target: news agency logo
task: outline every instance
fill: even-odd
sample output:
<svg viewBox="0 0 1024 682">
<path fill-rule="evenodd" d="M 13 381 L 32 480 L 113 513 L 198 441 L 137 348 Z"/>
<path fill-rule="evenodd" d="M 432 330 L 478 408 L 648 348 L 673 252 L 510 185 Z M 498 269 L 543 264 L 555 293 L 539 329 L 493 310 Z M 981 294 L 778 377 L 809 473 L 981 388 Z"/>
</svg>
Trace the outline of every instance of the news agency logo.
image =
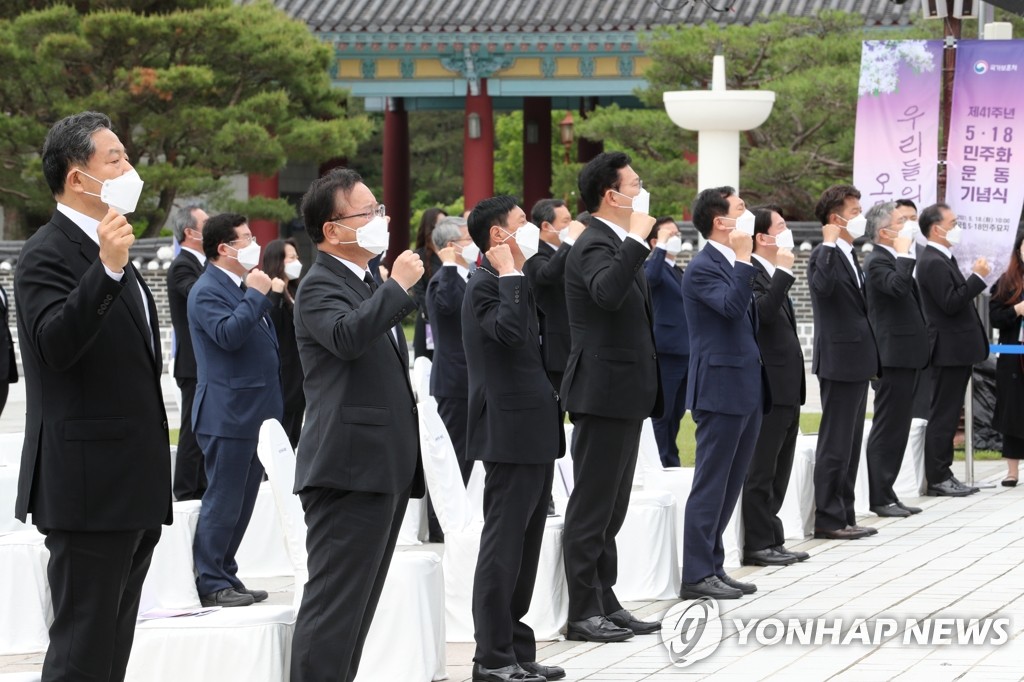
<svg viewBox="0 0 1024 682">
<path fill-rule="evenodd" d="M 1012 619 L 1002 616 L 979 618 L 960 617 L 898 618 L 883 616 L 870 619 L 860 618 L 786 618 L 782 616 L 721 619 L 717 602 L 708 598 L 679 602 L 665 613 L 660 634 L 670 660 L 676 667 L 687 667 L 711 656 L 726 636 L 733 638 L 737 647 L 785 645 L 808 646 L 840 646 L 863 645 L 876 647 L 888 642 L 898 642 L 904 646 L 1002 646 L 1011 640 Z"/>
<path fill-rule="evenodd" d="M 682 601 L 670 608 L 662 619 L 662 628 L 660 635 L 672 663 L 678 667 L 686 667 L 706 658 L 716 651 L 723 637 L 723 627 L 717 602 L 709 598 L 703 597 L 693 601 Z"/>
<path fill-rule="evenodd" d="M 989 69 L 989 65 L 987 61 L 983 60 L 979 60 L 974 63 L 974 73 L 978 75 L 982 75 L 986 73 Z"/>
</svg>

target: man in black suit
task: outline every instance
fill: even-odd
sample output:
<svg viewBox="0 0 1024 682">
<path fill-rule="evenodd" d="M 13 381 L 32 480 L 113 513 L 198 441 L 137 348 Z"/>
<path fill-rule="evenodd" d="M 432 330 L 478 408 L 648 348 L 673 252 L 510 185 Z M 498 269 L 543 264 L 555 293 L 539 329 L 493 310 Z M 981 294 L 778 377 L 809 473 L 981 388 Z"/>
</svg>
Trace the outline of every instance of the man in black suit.
<svg viewBox="0 0 1024 682">
<path fill-rule="evenodd" d="M 17 382 L 19 378 L 12 336 L 9 327 L 9 304 L 6 290 L 0 285 L 0 310 L 3 320 L 3 328 L 0 332 L 0 415 L 2 413 L 7 401 L 9 390 L 9 384 Z"/>
<path fill-rule="evenodd" d="M 546 371 L 555 390 L 560 390 L 565 368 L 569 355 L 571 343 L 565 295 L 565 263 L 573 244 L 585 227 L 581 222 L 573 221 L 566 203 L 559 199 L 542 199 L 535 204 L 531 213 L 532 223 L 540 228 L 540 242 L 537 254 L 526 262 L 524 271 L 536 300 L 538 312 L 543 357 Z"/>
<path fill-rule="evenodd" d="M 468 483 L 473 467 L 466 453 L 468 394 L 467 366 L 463 343 L 462 311 L 469 273 L 469 261 L 475 262 L 479 251 L 470 236 L 465 219 L 458 217 L 445 217 L 440 220 L 431 235 L 437 253 L 442 263 L 427 285 L 425 299 L 434 342 L 434 349 L 430 377 L 430 393 L 436 400 L 439 414 L 450 436 L 464 483 Z"/>
<path fill-rule="evenodd" d="M 296 462 L 295 492 L 300 496 L 306 519 L 309 576 L 296 622 L 291 661 L 292 682 L 355 680 L 364 643 L 376 610 L 410 495 L 424 496 L 417 409 L 409 374 L 409 354 L 399 323 L 415 307 L 408 291 L 423 275 L 421 258 L 407 249 L 394 260 L 388 280 L 378 285 L 366 264 L 389 245 L 384 208 L 354 170 L 338 167 L 313 183 L 301 202 L 304 225 L 320 253 L 299 286 L 295 304 L 295 328 L 302 365 L 307 406 Z"/>
<path fill-rule="evenodd" d="M 903 231 L 906 219 L 893 202 L 874 205 L 867 213 L 866 236 L 874 241 L 875 247 L 865 258 L 864 268 L 869 318 L 875 333 L 883 370 L 875 385 L 874 416 L 866 450 L 871 511 L 882 517 L 907 517 L 922 510 L 902 504 L 893 489 L 907 445 L 913 414 L 914 393 L 921 371 L 928 363 L 927 336 L 918 288 L 912 274 L 916 263 L 912 230 Z"/>
<path fill-rule="evenodd" d="M 771 411 L 763 417 L 743 489 L 742 510 L 744 534 L 744 564 L 764 566 L 787 565 L 810 558 L 807 553 L 785 549 L 784 527 L 778 516 L 788 488 L 799 430 L 800 406 L 804 404 L 806 393 L 803 353 L 797 333 L 795 313 L 789 293 L 795 280 L 794 271 L 793 237 L 777 207 L 767 206 L 754 210 L 755 219 L 752 264 L 756 271 L 753 287 L 753 295 L 759 321 L 757 339 L 772 395 Z"/>
<path fill-rule="evenodd" d="M 927 419 L 932 390 L 931 367 L 927 365 L 918 371 L 914 392 L 912 415 L 914 419 Z M 918 221 L 918 210 L 914 201 L 907 199 L 896 199 L 894 203 L 896 207 L 896 211 L 904 221 L 903 226 L 912 236 L 914 243 L 913 250 L 917 259 L 921 257 L 926 247 L 917 237 L 921 233 Z M 916 262 L 915 264 L 915 280 L 916 278 Z"/>
<path fill-rule="evenodd" d="M 174 376 L 181 393 L 181 417 L 172 491 L 178 501 L 201 499 L 207 485 L 202 451 L 197 442 L 192 427 L 191 413 L 196 389 L 197 373 L 192 341 L 188 326 L 187 309 L 188 294 L 202 273 L 206 263 L 206 257 L 202 250 L 202 231 L 208 216 L 200 204 L 188 204 L 181 209 L 174 222 L 174 235 L 181 248 L 167 272 L 168 301 L 176 346 L 174 365 Z"/>
<path fill-rule="evenodd" d="M 654 320 L 654 334 L 664 401 L 663 412 L 652 423 L 662 465 L 666 467 L 680 467 L 677 440 L 681 420 L 685 412 L 685 400 L 689 360 L 689 336 L 684 308 L 682 290 L 683 270 L 674 262 L 682 247 L 679 229 L 671 216 L 658 218 L 655 224 L 655 237 L 650 238 L 651 256 L 644 262 L 644 269 L 650 288 Z"/>
<path fill-rule="evenodd" d="M 554 460 L 564 454 L 564 437 L 557 393 L 549 384 L 541 355 L 539 328 L 533 296 L 522 271 L 528 255 L 537 252 L 538 232 L 512 197 L 500 196 L 480 201 L 468 217 L 472 240 L 486 256 L 468 285 L 462 309 L 462 329 L 469 375 L 469 441 L 472 458 L 483 462 L 486 472 L 484 495 L 484 522 L 473 588 L 473 611 L 476 644 L 472 680 L 487 682 L 542 682 L 566 676 L 561 668 L 537 664 L 534 631 L 522 621 L 530 607 L 550 496 Z"/>
<path fill-rule="evenodd" d="M 16 271 L 15 292 L 27 397 L 26 429 L 15 515 L 24 522 L 30 512 L 50 554 L 47 572 L 54 615 L 41 680 L 123 681 L 132 643 L 142 586 L 163 524 L 171 522 L 170 460 L 167 422 L 160 385 L 161 364 L 157 311 L 153 296 L 128 258 L 134 230 L 123 215 L 134 211 L 142 185 L 106 115 L 87 111 L 59 120 L 48 132 L 42 151 L 43 172 L 58 207 L 52 216 L 23 246 Z"/>
<path fill-rule="evenodd" d="M 815 519 L 815 537 L 833 539 L 855 539 L 878 533 L 875 529 L 857 526 L 854 508 L 854 489 L 861 448 L 869 380 L 878 376 L 881 369 L 874 334 L 868 319 L 863 274 L 852 243 L 864 234 L 866 219 L 861 215 L 860 192 L 850 185 L 835 185 L 824 191 L 815 208 L 815 215 L 821 223 L 824 241 L 812 251 L 808 265 L 808 277 L 814 320 L 814 335 L 812 369 L 819 377 L 822 406 L 822 418 L 817 443 L 814 476 L 816 510 Z"/>
<path fill-rule="evenodd" d="M 689 264 L 684 275 L 683 292 L 691 350 L 686 402 L 697 426 L 695 468 L 692 487 L 685 506 L 681 598 L 735 599 L 756 591 L 756 586 L 734 580 L 725 572 L 723 535 L 740 495 L 755 445 L 763 413 L 772 405 L 756 339 L 757 323 L 752 294 L 755 271 L 750 263 L 754 217 L 732 187 L 724 186 L 700 191 L 693 205 L 693 224 L 708 242 Z"/>
<path fill-rule="evenodd" d="M 573 454 L 575 484 L 567 506 L 563 544 L 569 596 L 567 639 L 590 641 L 618 641 L 660 630 L 660 622 L 641 622 L 621 606 L 613 590 L 617 577 L 616 536 L 625 518 L 635 470 L 642 420 L 662 413 L 662 397 L 652 324 L 649 288 L 641 266 L 649 253 L 646 241 L 655 221 L 648 213 L 649 196 L 625 153 L 617 152 L 599 154 L 582 169 L 578 182 L 582 198 L 592 216 L 587 229 L 578 237 L 567 258 L 565 273 L 566 299 L 571 335 L 571 350 L 560 393 L 577 431 Z"/>
<path fill-rule="evenodd" d="M 989 350 L 988 337 L 974 306 L 974 298 L 987 289 L 984 279 L 992 270 L 984 257 L 973 262 L 971 275 L 965 279 L 950 249 L 960 241 L 961 228 L 956 224 L 957 216 L 947 204 L 938 203 L 924 209 L 919 217 L 921 230 L 929 242 L 919 260 L 916 275 L 921 295 L 928 333 L 933 385 L 925 441 L 925 466 L 928 485 L 927 494 L 931 496 L 965 496 L 978 491 L 976 487 L 963 485 L 952 473 L 953 440 L 957 430 L 967 384 L 974 364 L 987 359 Z"/>
</svg>

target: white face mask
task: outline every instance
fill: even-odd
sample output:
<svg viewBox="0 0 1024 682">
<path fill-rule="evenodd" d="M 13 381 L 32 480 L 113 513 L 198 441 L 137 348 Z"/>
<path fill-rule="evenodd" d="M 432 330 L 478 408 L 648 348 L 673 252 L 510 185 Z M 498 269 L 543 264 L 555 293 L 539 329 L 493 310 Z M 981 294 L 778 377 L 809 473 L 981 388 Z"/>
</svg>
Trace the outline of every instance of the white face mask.
<svg viewBox="0 0 1024 682">
<path fill-rule="evenodd" d="M 101 182 L 101 191 L 99 195 L 88 191 L 83 193 L 95 196 L 122 215 L 129 214 L 135 210 L 144 185 L 143 181 L 134 169 L 116 178 L 101 181 L 79 169 L 79 172 L 96 182 Z"/>
<path fill-rule="evenodd" d="M 861 237 L 865 234 L 867 221 L 865 216 L 859 215 L 847 220 L 841 216 L 838 216 L 846 222 L 846 229 L 852 239 L 855 240 Z"/>
<path fill-rule="evenodd" d="M 384 252 L 389 246 L 388 222 L 384 217 L 376 216 L 364 226 L 359 228 L 352 228 L 338 222 L 332 223 L 356 232 L 356 241 L 343 241 L 338 243 L 347 244 L 356 243 L 360 247 L 374 255 L 378 255 Z"/>
<path fill-rule="evenodd" d="M 907 220 L 899 232 L 897 236 L 913 240 L 920 234 L 920 228 L 917 221 Z"/>
<path fill-rule="evenodd" d="M 739 232 L 753 236 L 754 232 L 755 218 L 754 214 L 748 210 L 746 210 L 737 218 L 724 218 L 727 220 L 733 220 L 735 224 L 735 229 Z"/>
<path fill-rule="evenodd" d="M 461 247 L 461 256 L 466 261 L 467 265 L 476 263 L 480 253 L 479 246 L 478 248 L 474 242 L 464 247 Z"/>
<path fill-rule="evenodd" d="M 247 270 L 250 270 L 258 266 L 260 261 L 261 248 L 259 244 L 254 241 L 242 249 L 236 249 L 236 259 L 241 266 Z"/>
<path fill-rule="evenodd" d="M 680 235 L 675 235 L 666 240 L 665 247 L 666 251 L 673 257 L 677 255 L 682 250 L 682 241 Z"/>
<path fill-rule="evenodd" d="M 570 232 L 567 226 L 558 232 L 559 241 L 564 243 L 570 236 Z"/>
<path fill-rule="evenodd" d="M 963 230 L 959 225 L 955 225 L 955 226 L 947 231 L 945 236 L 947 241 L 952 245 L 956 245 L 960 243 L 962 236 Z"/>
<path fill-rule="evenodd" d="M 297 280 L 301 276 L 302 264 L 300 261 L 296 260 L 285 264 L 284 271 L 285 276 L 290 280 Z"/>
<path fill-rule="evenodd" d="M 634 212 L 649 214 L 650 210 L 650 204 L 651 196 L 649 192 L 641 186 L 639 194 L 633 197 L 623 194 L 614 190 L 615 193 L 628 198 L 631 199 L 631 207 Z"/>
<path fill-rule="evenodd" d="M 791 249 L 795 248 L 795 243 L 792 231 L 786 228 L 775 236 L 775 245 L 779 248 Z"/>
<path fill-rule="evenodd" d="M 521 226 L 513 235 L 525 259 L 529 259 L 537 253 L 539 246 L 539 240 L 540 230 L 534 225 L 528 222 Z M 511 234 L 506 231 L 506 234 Z"/>
</svg>

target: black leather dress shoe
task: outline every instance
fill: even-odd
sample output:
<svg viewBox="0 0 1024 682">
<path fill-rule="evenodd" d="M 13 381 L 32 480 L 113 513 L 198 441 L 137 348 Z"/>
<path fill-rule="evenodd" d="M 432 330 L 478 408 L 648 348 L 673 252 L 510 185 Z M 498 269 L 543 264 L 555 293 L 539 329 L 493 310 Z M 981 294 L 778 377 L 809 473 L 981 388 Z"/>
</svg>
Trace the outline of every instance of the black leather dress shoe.
<svg viewBox="0 0 1024 682">
<path fill-rule="evenodd" d="M 787 549 L 784 545 L 778 545 L 771 548 L 781 554 L 785 554 L 793 557 L 800 562 L 805 561 L 811 557 L 807 552 Z"/>
<path fill-rule="evenodd" d="M 206 595 L 200 596 L 201 606 L 206 607 L 218 606 L 225 607 L 238 607 L 251 605 L 255 602 L 252 595 L 240 592 L 232 588 L 225 588 L 225 589 Z"/>
<path fill-rule="evenodd" d="M 863 530 L 859 530 L 852 527 L 846 527 L 844 528 L 831 530 L 825 529 L 820 529 L 816 528 L 814 532 L 814 538 L 819 539 L 852 540 L 867 537 L 869 533 Z"/>
<path fill-rule="evenodd" d="M 269 596 L 267 591 L 261 590 L 253 590 L 243 587 L 239 588 L 236 588 L 236 591 L 243 594 L 247 594 L 253 597 L 254 602 L 258 603 L 266 600 Z"/>
<path fill-rule="evenodd" d="M 636 618 L 627 609 L 620 609 L 620 610 L 610 614 L 606 618 L 619 627 L 631 630 L 634 634 L 639 635 L 656 633 L 661 630 L 661 621 L 655 621 L 649 622 L 640 620 Z"/>
<path fill-rule="evenodd" d="M 529 672 L 519 665 L 518 663 L 498 668 L 485 668 L 478 663 L 474 663 L 472 675 L 472 681 L 477 682 L 546 682 L 546 678 L 542 676 Z"/>
<path fill-rule="evenodd" d="M 722 576 L 718 576 L 720 581 L 729 587 L 740 590 L 744 594 L 752 594 L 756 592 L 757 588 L 755 584 L 741 582 L 732 578 L 727 574 L 723 574 Z"/>
<path fill-rule="evenodd" d="M 783 566 L 792 564 L 798 562 L 795 557 L 787 554 L 783 554 L 770 547 L 764 549 L 752 551 L 745 551 L 743 559 L 743 565 L 764 566 Z"/>
<path fill-rule="evenodd" d="M 715 599 L 738 599 L 742 597 L 743 593 L 740 589 L 730 587 L 717 577 L 713 575 L 695 583 L 681 583 L 680 599 L 697 599 L 703 597 L 707 597 Z"/>
<path fill-rule="evenodd" d="M 929 484 L 926 494 L 929 496 L 942 496 L 963 497 L 971 494 L 971 490 L 964 486 L 958 485 L 955 479 L 951 478 L 936 484 Z"/>
<path fill-rule="evenodd" d="M 876 528 L 869 526 L 852 525 L 848 528 L 865 533 L 868 536 L 877 535 L 878 531 Z"/>
<path fill-rule="evenodd" d="M 903 518 L 908 517 L 911 515 L 909 511 L 905 510 L 895 503 L 882 506 L 874 506 L 869 509 L 879 517 L 896 518 Z"/>
<path fill-rule="evenodd" d="M 977 486 L 968 485 L 958 479 L 953 475 L 950 480 L 951 480 L 957 485 L 970 491 L 972 494 L 980 491 L 980 488 L 976 487 Z"/>
<path fill-rule="evenodd" d="M 528 672 L 544 677 L 547 680 L 556 680 L 564 678 L 566 674 L 564 669 L 560 667 L 543 665 L 536 662 L 524 662 L 519 665 Z"/>
<path fill-rule="evenodd" d="M 634 636 L 634 632 L 627 628 L 620 627 L 602 615 L 582 620 L 568 622 L 567 627 L 566 639 L 574 641 L 607 642 L 615 642 L 627 640 Z"/>
<path fill-rule="evenodd" d="M 897 499 L 896 505 L 908 512 L 912 515 L 921 513 L 922 509 L 920 508 L 906 505 Z"/>
</svg>

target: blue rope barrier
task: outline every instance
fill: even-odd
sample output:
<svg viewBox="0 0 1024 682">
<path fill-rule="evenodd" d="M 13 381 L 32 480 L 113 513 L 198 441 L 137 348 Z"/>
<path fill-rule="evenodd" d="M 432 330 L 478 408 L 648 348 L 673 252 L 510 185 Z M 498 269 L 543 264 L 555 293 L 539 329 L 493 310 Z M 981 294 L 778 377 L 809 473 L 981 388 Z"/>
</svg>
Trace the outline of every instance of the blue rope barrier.
<svg viewBox="0 0 1024 682">
<path fill-rule="evenodd" d="M 1002 344 L 992 344 L 990 347 L 990 353 L 1010 354 L 1019 355 L 1024 354 L 1024 344 L 1014 344 L 1010 345 Z"/>
</svg>

